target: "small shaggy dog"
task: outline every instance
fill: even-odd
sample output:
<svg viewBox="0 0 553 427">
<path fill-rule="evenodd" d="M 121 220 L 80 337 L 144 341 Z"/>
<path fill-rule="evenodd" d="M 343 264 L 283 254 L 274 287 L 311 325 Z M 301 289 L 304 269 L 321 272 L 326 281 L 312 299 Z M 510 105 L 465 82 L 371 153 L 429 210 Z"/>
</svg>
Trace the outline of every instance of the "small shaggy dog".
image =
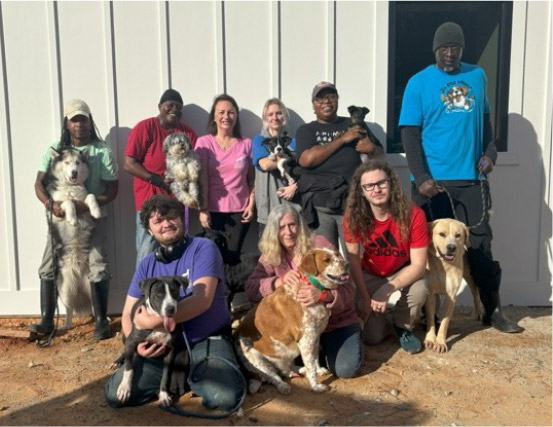
<svg viewBox="0 0 553 427">
<path fill-rule="evenodd" d="M 51 230 L 56 246 L 56 252 L 59 269 L 56 279 L 56 284 L 60 298 L 67 310 L 67 314 L 64 329 L 70 328 L 73 313 L 80 315 L 86 315 L 91 313 L 91 305 L 90 284 L 88 279 L 89 265 L 90 238 L 94 225 L 92 218 L 100 218 L 101 214 L 100 208 L 94 195 L 89 194 L 84 184 L 89 174 L 88 157 L 88 149 L 80 151 L 72 148 L 63 148 L 58 150 L 51 148 L 52 159 L 45 177 L 46 189 L 52 200 L 61 203 L 61 207 L 65 213 L 65 217 L 61 218 L 51 215 Z M 85 201 L 90 211 L 77 216 L 75 206 L 72 200 Z"/>
<path fill-rule="evenodd" d="M 191 142 L 185 134 L 180 132 L 168 135 L 163 142 L 163 152 L 166 153 L 166 178 L 172 180 L 170 187 L 171 191 L 180 202 L 189 207 L 195 209 L 199 209 L 201 205 L 201 190 L 199 181 L 201 164 L 199 158 L 193 150 Z"/>
</svg>

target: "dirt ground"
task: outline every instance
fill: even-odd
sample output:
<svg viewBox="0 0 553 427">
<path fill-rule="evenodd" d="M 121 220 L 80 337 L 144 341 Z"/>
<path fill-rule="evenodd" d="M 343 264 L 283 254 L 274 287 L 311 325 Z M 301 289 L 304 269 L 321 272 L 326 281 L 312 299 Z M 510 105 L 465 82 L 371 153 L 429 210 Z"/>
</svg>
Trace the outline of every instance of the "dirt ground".
<svg viewBox="0 0 553 427">
<path fill-rule="evenodd" d="M 242 415 L 216 421 L 182 417 L 161 411 L 154 402 L 140 407 L 113 410 L 107 406 L 103 397 L 103 385 L 110 374 L 109 365 L 120 353 L 122 346 L 119 336 L 99 342 L 92 339 L 93 323 L 87 319 L 76 319 L 77 326 L 55 339 L 49 348 L 38 348 L 34 343 L 12 335 L 24 334 L 28 324 L 36 319 L 20 318 L 0 319 L 0 417 L 0 425 L 103 425 L 255 425 L 497 425 L 552 425 L 552 327 L 551 308 L 507 307 L 504 312 L 526 329 L 522 334 L 510 335 L 484 328 L 472 319 L 470 308 L 458 307 L 450 327 L 449 342 L 450 351 L 443 355 L 426 350 L 411 356 L 403 352 L 393 338 L 376 347 L 366 347 L 365 362 L 360 376 L 354 379 L 338 380 L 329 376 L 324 380 L 332 389 L 323 395 L 311 393 L 304 378 L 292 379 L 292 394 L 283 397 L 271 385 L 264 385 L 259 393 L 246 396 Z M 188 410 L 201 410 L 198 399 L 185 396 L 178 403 Z M 120 330 L 119 317 L 112 320 L 113 329 Z M 417 335 L 423 339 L 423 332 L 417 328 Z"/>
</svg>

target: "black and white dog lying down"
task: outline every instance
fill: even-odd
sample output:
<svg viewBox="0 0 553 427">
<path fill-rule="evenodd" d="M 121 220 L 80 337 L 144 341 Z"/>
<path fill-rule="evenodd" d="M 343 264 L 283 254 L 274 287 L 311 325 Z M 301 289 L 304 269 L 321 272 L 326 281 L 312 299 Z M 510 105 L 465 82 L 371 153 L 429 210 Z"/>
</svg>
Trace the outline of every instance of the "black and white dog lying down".
<svg viewBox="0 0 553 427">
<path fill-rule="evenodd" d="M 213 241 L 218 247 L 223 258 L 226 287 L 225 288 L 225 298 L 227 305 L 232 313 L 236 313 L 248 309 L 250 306 L 244 293 L 239 301 L 233 303 L 234 296 L 245 292 L 245 282 L 252 273 L 256 266 L 260 256 L 258 253 L 243 253 L 238 256 L 228 249 L 228 242 L 223 232 L 210 229 L 206 229 L 196 235 L 199 237 L 204 237 Z"/>
<path fill-rule="evenodd" d="M 165 277 L 157 277 L 146 279 L 140 282 L 139 286 L 144 295 L 133 307 L 131 313 L 132 329 L 130 333 L 124 340 L 125 345 L 123 353 L 113 364 L 117 366 L 124 362 L 124 371 L 122 380 L 117 390 L 117 397 L 121 403 L 127 402 L 131 395 L 131 389 L 133 374 L 133 364 L 138 344 L 145 341 L 162 345 L 166 345 L 168 350 L 164 358 L 164 367 L 158 397 L 158 403 L 162 406 L 171 406 L 171 400 L 168 389 L 170 370 L 173 364 L 175 352 L 172 344 L 173 334 L 176 328 L 175 316 L 177 309 L 180 288 L 187 289 L 189 282 L 187 278 L 176 276 L 169 276 Z M 158 316 L 163 318 L 163 328 L 157 330 L 145 329 L 141 330 L 137 329 L 134 323 L 134 317 L 137 309 L 144 305 L 149 314 Z"/>
</svg>

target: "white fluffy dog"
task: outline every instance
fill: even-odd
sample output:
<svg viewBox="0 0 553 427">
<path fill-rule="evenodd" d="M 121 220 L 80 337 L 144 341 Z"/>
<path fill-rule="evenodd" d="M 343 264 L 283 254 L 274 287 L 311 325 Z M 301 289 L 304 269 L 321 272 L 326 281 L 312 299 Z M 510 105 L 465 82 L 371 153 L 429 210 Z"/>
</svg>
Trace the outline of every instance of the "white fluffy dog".
<svg viewBox="0 0 553 427">
<path fill-rule="evenodd" d="M 171 191 L 180 202 L 189 207 L 196 209 L 200 208 L 200 202 L 201 190 L 199 180 L 201 164 L 199 158 L 193 150 L 191 142 L 185 134 L 180 132 L 168 135 L 163 142 L 163 152 L 166 153 L 166 171 L 165 176 L 172 181 L 170 185 Z"/>
<path fill-rule="evenodd" d="M 80 315 L 87 315 L 91 313 L 91 307 L 90 284 L 88 279 L 89 265 L 90 238 L 94 225 L 92 218 L 101 218 L 100 208 L 94 194 L 89 194 L 84 184 L 89 174 L 88 157 L 88 149 L 80 151 L 70 148 L 64 148 L 57 150 L 51 148 L 52 159 L 45 179 L 46 189 L 53 201 L 59 202 L 66 215 L 62 218 L 51 215 L 52 233 L 57 246 L 55 250 L 58 258 L 59 270 L 56 279 L 56 284 L 60 298 L 66 308 L 67 314 L 64 329 L 70 328 L 73 313 Z M 84 201 L 89 208 L 89 212 L 77 215 L 75 206 L 72 200 Z"/>
</svg>

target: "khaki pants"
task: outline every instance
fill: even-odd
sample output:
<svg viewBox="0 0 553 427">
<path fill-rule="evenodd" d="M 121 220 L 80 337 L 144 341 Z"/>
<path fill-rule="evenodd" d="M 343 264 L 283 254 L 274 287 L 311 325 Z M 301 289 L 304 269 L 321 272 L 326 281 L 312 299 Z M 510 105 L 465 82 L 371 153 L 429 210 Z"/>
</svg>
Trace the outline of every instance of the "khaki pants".
<svg viewBox="0 0 553 427">
<path fill-rule="evenodd" d="M 106 254 L 105 248 L 107 241 L 107 218 L 94 219 L 95 227 L 92 232 L 90 240 L 89 265 L 89 274 L 88 278 L 91 283 L 95 283 L 110 279 L 111 275 Z M 43 257 L 38 273 L 41 280 L 53 280 L 51 239 L 49 230 L 48 230 L 46 245 L 44 252 Z"/>
<path fill-rule="evenodd" d="M 398 327 L 409 330 L 413 330 L 419 317 L 420 312 L 427 298 L 428 292 L 425 279 L 421 278 L 412 284 L 405 287 L 400 290 L 400 297 L 392 311 L 393 323 Z M 392 327 L 387 318 L 387 313 L 376 313 L 372 312 L 367 321 L 364 327 L 363 334 L 363 340 L 366 345 L 375 345 L 380 343 L 389 335 L 393 333 Z M 386 277 L 380 277 L 372 275 L 364 271 L 364 281 L 369 294 L 371 296 L 382 286 L 390 280 L 394 278 L 396 274 Z"/>
</svg>

